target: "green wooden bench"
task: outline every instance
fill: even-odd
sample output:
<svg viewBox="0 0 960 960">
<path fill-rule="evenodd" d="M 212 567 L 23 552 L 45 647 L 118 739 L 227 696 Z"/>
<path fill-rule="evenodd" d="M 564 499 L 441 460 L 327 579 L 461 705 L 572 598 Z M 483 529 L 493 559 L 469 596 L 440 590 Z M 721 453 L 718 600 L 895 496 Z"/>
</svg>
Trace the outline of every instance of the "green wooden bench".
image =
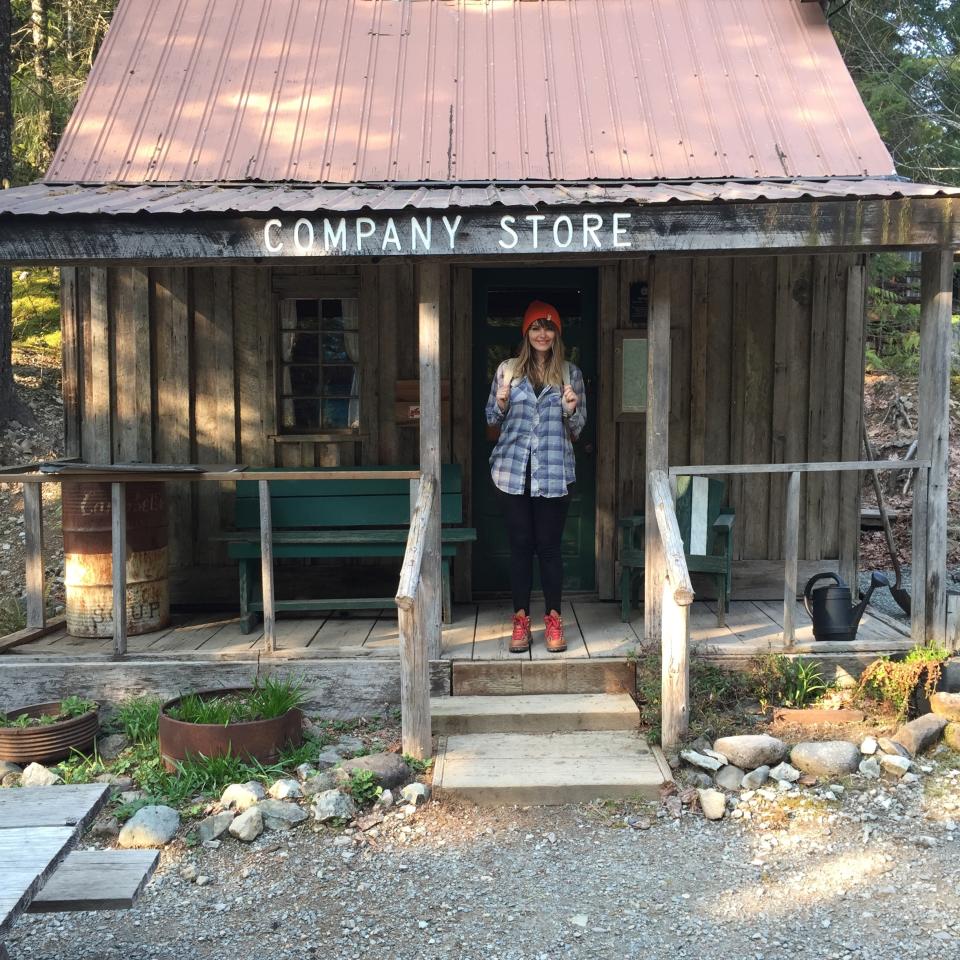
<svg viewBox="0 0 960 960">
<path fill-rule="evenodd" d="M 274 558 L 402 558 L 405 551 L 411 509 L 410 480 L 370 478 L 366 479 L 295 480 L 270 482 Z M 235 532 L 229 535 L 229 556 L 239 562 L 241 630 L 250 633 L 263 606 L 260 580 L 259 484 L 254 479 L 237 482 Z M 461 472 L 459 464 L 442 465 L 441 474 L 442 603 L 444 623 L 452 620 L 450 562 L 461 544 L 476 540 L 476 529 L 459 526 L 463 516 Z M 276 612 L 373 609 L 394 606 L 394 596 L 384 597 L 320 598 L 275 601 Z M 417 469 L 408 467 L 386 466 L 362 468 L 369 471 Z M 328 474 L 358 469 L 352 468 L 323 468 Z"/>
<path fill-rule="evenodd" d="M 729 606 L 731 591 L 732 532 L 735 514 L 732 508 L 724 507 L 725 484 L 722 480 L 684 476 L 677 478 L 676 514 L 679 529 L 684 542 L 686 563 L 690 572 L 711 574 L 716 585 L 718 608 L 718 624 L 724 625 L 725 609 Z M 622 621 L 629 621 L 635 583 L 639 580 L 645 566 L 645 515 L 639 514 L 619 520 L 621 539 L 621 587 Z"/>
</svg>

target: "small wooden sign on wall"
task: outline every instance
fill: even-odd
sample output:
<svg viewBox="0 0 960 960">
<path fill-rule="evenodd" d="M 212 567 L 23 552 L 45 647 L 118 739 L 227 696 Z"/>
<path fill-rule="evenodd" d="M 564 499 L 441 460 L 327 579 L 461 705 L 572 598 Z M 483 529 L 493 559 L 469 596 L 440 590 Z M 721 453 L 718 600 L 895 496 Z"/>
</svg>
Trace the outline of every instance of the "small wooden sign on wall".
<svg viewBox="0 0 960 960">
<path fill-rule="evenodd" d="M 617 330 L 615 334 L 615 386 L 616 420 L 621 421 L 644 419 L 647 407 L 648 357 L 648 343 L 645 330 Z"/>
<path fill-rule="evenodd" d="M 420 419 L 419 380 L 397 380 L 396 384 L 395 403 L 395 422 L 399 425 L 417 425 Z M 441 380 L 441 419 L 443 424 L 449 424 L 450 416 L 450 380 Z"/>
</svg>

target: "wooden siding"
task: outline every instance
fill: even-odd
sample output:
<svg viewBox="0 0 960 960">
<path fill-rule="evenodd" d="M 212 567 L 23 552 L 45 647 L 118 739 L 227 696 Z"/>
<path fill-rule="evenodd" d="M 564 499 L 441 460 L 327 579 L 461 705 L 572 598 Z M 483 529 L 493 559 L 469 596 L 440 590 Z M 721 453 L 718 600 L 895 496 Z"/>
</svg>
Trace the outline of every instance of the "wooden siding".
<svg viewBox="0 0 960 960">
<path fill-rule="evenodd" d="M 69 451 L 91 462 L 142 460 L 289 466 L 417 463 L 418 426 L 395 422 L 396 380 L 417 378 L 417 266 L 408 260 L 366 265 L 327 264 L 266 267 L 63 268 L 65 418 Z M 674 258 L 671 267 L 671 319 L 670 464 L 857 459 L 862 411 L 863 258 L 855 255 Z M 361 341 L 361 426 L 355 436 L 277 437 L 274 365 L 278 300 L 283 296 L 343 295 L 358 292 Z M 645 493 L 645 427 L 643 421 L 614 422 L 613 377 L 601 374 L 597 402 L 597 584 L 600 597 L 611 597 L 617 582 L 615 518 L 643 509 Z M 472 271 L 468 265 L 444 265 L 440 271 L 441 377 L 451 382 L 452 423 L 441 439 L 441 457 L 463 465 L 466 518 L 471 504 L 471 439 Z M 211 575 L 203 586 L 232 584 L 216 534 L 232 522 L 231 486 L 171 484 L 171 550 L 177 568 L 207 567 Z M 858 486 L 826 474 L 808 474 L 801 502 L 801 560 L 856 559 Z M 731 477 L 729 499 L 739 514 L 734 541 L 737 561 L 777 560 L 782 556 L 783 478 Z M 648 280 L 651 264 L 645 257 L 598 264 L 598 369 L 612 372 L 615 331 L 628 327 L 631 284 Z M 470 597 L 470 560 L 457 564 L 455 587 L 460 600 Z"/>
</svg>

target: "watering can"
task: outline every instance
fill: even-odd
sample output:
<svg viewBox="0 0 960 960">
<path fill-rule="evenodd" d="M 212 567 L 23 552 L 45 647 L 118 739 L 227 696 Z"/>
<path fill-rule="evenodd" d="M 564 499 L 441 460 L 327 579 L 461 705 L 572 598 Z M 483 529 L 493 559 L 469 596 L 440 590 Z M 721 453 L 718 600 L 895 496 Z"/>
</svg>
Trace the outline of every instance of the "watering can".
<svg viewBox="0 0 960 960">
<path fill-rule="evenodd" d="M 839 576 L 831 571 L 814 575 L 806 584 L 803 595 L 805 607 L 812 620 L 814 637 L 818 640 L 854 641 L 860 620 L 874 590 L 878 587 L 890 586 L 885 574 L 874 572 L 871 576 L 870 588 L 857 605 L 851 604 L 851 590 Z M 833 580 L 835 585 L 814 589 L 815 584 L 822 580 Z"/>
</svg>

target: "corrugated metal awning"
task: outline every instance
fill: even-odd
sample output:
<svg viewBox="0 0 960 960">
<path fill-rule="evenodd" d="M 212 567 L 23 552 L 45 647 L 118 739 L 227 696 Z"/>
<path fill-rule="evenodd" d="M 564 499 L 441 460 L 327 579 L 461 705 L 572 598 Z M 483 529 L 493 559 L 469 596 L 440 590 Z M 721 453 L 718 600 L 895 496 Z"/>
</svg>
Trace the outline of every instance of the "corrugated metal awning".
<svg viewBox="0 0 960 960">
<path fill-rule="evenodd" d="M 596 183 L 436 186 L 425 184 L 406 186 L 382 185 L 316 186 L 249 184 L 236 186 L 181 184 L 125 186 L 116 184 L 59 186 L 42 183 L 0 191 L 0 215 L 37 216 L 165 214 L 245 214 L 425 210 L 504 208 L 569 207 L 579 205 L 671 205 L 695 203 L 857 199 L 901 197 L 914 198 L 960 195 L 960 189 L 893 179 L 869 178 L 824 180 L 622 183 L 601 185 Z"/>
</svg>

